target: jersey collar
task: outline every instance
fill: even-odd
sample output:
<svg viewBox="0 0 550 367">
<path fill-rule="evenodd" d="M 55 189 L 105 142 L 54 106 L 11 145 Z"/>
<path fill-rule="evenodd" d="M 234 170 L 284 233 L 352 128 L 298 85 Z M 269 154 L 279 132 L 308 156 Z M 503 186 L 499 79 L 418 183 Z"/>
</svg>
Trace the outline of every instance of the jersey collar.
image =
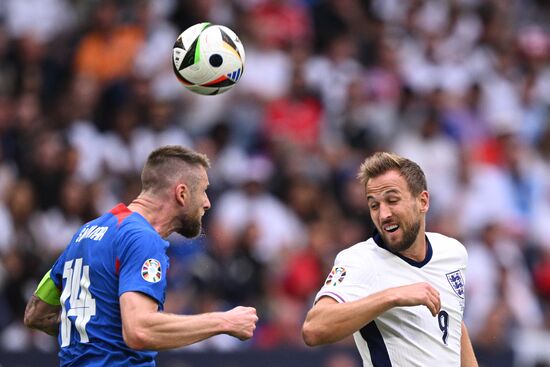
<svg viewBox="0 0 550 367">
<path fill-rule="evenodd" d="M 386 247 L 380 234 L 375 230 L 372 237 L 375 242 L 378 246 L 391 253 L 397 256 L 406 262 L 410 265 L 419 268 L 421 268 L 428 263 L 431 259 L 433 254 L 433 250 L 430 242 L 427 236 L 425 236 L 426 240 L 427 248 L 425 259 L 419 262 L 406 257 L 398 253 L 392 252 L 386 248 Z"/>
</svg>

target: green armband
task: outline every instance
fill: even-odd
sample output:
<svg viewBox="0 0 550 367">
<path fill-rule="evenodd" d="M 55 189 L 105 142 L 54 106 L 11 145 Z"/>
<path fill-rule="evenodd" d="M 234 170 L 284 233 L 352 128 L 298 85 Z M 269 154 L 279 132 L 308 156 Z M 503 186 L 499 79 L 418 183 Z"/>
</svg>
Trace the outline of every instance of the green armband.
<svg viewBox="0 0 550 367">
<path fill-rule="evenodd" d="M 34 294 L 41 300 L 50 305 L 56 306 L 60 305 L 60 298 L 61 292 L 54 283 L 50 276 L 51 269 L 44 276 L 40 282 Z"/>
</svg>

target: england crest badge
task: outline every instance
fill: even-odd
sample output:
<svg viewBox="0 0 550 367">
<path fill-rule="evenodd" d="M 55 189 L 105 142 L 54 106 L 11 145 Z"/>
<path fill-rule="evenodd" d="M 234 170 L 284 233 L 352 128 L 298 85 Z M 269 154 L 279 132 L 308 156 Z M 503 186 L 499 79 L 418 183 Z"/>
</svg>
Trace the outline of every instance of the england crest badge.
<svg viewBox="0 0 550 367">
<path fill-rule="evenodd" d="M 457 270 L 446 274 L 447 279 L 451 286 L 453 290 L 460 298 L 464 299 L 464 281 L 461 273 L 460 270 Z"/>
</svg>

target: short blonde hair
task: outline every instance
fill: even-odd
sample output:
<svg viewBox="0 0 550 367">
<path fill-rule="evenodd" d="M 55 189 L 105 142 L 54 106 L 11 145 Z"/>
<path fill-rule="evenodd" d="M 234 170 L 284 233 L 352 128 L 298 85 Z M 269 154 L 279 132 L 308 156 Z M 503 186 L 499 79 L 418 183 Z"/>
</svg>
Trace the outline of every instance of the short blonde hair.
<svg viewBox="0 0 550 367">
<path fill-rule="evenodd" d="M 393 170 L 397 171 L 407 182 L 410 192 L 415 196 L 419 195 L 423 191 L 427 190 L 427 184 L 425 174 L 418 164 L 408 159 L 393 153 L 387 152 L 377 152 L 366 158 L 364 162 L 361 165 L 357 177 L 365 188 L 369 180 Z"/>
<path fill-rule="evenodd" d="M 141 174 L 142 187 L 142 191 L 157 192 L 170 186 L 176 180 L 185 178 L 193 187 L 197 180 L 196 175 L 191 168 L 201 166 L 207 169 L 211 166 L 209 160 L 206 155 L 184 147 L 178 146 L 164 146 L 150 153 Z"/>
</svg>

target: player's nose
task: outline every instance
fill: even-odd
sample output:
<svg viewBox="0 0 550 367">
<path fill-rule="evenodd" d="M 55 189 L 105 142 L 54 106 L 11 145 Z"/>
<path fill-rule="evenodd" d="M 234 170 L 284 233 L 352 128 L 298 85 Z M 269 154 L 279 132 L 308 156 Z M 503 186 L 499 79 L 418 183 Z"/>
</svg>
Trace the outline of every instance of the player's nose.
<svg viewBox="0 0 550 367">
<path fill-rule="evenodd" d="M 381 203 L 379 209 L 379 213 L 380 219 L 384 220 L 385 219 L 390 218 L 392 215 L 391 208 L 390 210 L 389 206 L 383 203 Z"/>
</svg>

